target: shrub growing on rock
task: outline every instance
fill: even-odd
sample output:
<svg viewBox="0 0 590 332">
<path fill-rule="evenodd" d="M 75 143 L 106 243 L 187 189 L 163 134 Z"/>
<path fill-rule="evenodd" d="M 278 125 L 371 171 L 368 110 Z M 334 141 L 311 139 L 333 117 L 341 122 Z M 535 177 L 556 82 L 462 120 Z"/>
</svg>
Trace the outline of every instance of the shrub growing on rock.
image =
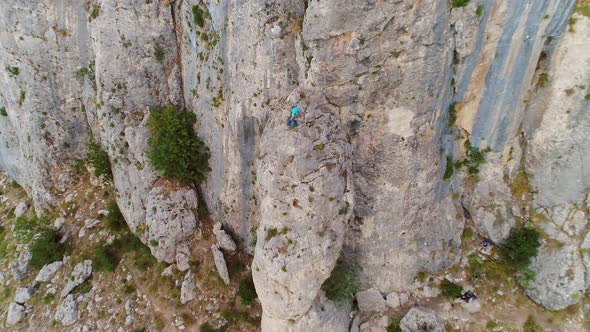
<svg viewBox="0 0 590 332">
<path fill-rule="evenodd" d="M 531 261 L 531 259 L 537 255 L 538 249 L 541 245 L 540 236 L 537 230 L 531 228 L 523 227 L 521 228 L 517 228 L 512 230 L 509 236 L 502 244 L 499 248 L 499 251 L 503 259 L 507 266 L 512 266 L 518 270 L 522 270 L 527 268 Z"/>
<path fill-rule="evenodd" d="M 342 262 L 338 262 L 330 276 L 324 283 L 322 287 L 326 294 L 327 298 L 333 301 L 343 303 L 352 301 L 355 295 L 360 289 L 360 285 L 354 273 L 349 269 Z"/>
<path fill-rule="evenodd" d="M 441 282 L 440 287 L 442 294 L 448 298 L 449 298 L 453 299 L 461 296 L 462 294 L 462 287 L 446 279 L 445 279 Z"/>
<path fill-rule="evenodd" d="M 97 144 L 90 140 L 88 144 L 87 161 L 93 166 L 94 170 L 94 175 L 97 177 L 101 177 L 105 180 L 113 181 L 113 175 L 112 173 L 110 160 L 107 152 L 102 149 L 101 145 Z"/>
<path fill-rule="evenodd" d="M 252 304 L 257 297 L 256 290 L 251 275 L 248 276 L 240 281 L 237 293 L 241 300 L 241 303 L 248 306 Z"/>
<path fill-rule="evenodd" d="M 201 183 L 205 181 L 207 175 L 211 170 L 208 163 L 210 156 L 209 148 L 193 133 L 193 126 L 196 121 L 196 116 L 192 113 L 180 110 L 170 104 L 169 105 L 157 107 L 151 111 L 148 121 L 148 125 L 154 135 L 149 140 L 149 147 L 148 158 L 156 170 L 163 176 L 175 179 L 186 184 Z"/>
<path fill-rule="evenodd" d="M 50 228 L 42 228 L 37 236 L 32 241 L 29 248 L 31 255 L 30 266 L 36 269 L 40 269 L 47 264 L 56 261 L 61 260 L 65 252 L 65 244 L 59 243 L 61 236 L 57 230 Z"/>
<path fill-rule="evenodd" d="M 124 218 L 116 202 L 115 201 L 111 201 L 108 206 L 108 210 L 107 221 L 109 228 L 114 231 L 118 231 L 122 230 L 126 227 L 126 223 Z"/>
</svg>

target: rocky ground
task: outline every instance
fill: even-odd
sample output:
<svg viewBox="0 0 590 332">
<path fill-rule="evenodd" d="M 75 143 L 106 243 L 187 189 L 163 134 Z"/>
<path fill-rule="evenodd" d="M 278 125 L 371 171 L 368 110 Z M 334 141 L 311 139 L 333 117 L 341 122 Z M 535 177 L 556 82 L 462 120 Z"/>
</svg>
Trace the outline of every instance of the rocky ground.
<svg viewBox="0 0 590 332">
<path fill-rule="evenodd" d="M 27 247 L 19 242 L 13 231 L 16 217 L 31 218 L 35 212 L 24 191 L 3 174 L 0 178 L 2 238 L 0 242 L 0 305 L 2 309 L 2 328 L 6 330 L 49 331 L 193 331 L 205 323 L 214 328 L 245 331 L 257 330 L 261 306 L 256 302 L 248 306 L 242 305 L 236 294 L 239 282 L 250 274 L 250 255 L 235 252 L 236 245 L 226 233 L 205 222 L 201 238 L 187 246 L 187 257 L 177 257 L 177 264 L 157 263 L 147 251 L 142 254 L 132 252 L 125 254 L 113 272 L 93 270 L 96 247 L 127 235 L 129 230 L 113 231 L 107 225 L 107 206 L 113 195 L 112 188 L 86 175 L 82 175 L 50 219 L 52 225 L 59 228 L 68 249 L 63 259 L 46 265 L 39 270 L 30 267 Z M 216 263 L 220 264 L 227 277 L 219 277 Z M 221 256 L 221 262 L 215 262 L 211 247 Z"/>
</svg>

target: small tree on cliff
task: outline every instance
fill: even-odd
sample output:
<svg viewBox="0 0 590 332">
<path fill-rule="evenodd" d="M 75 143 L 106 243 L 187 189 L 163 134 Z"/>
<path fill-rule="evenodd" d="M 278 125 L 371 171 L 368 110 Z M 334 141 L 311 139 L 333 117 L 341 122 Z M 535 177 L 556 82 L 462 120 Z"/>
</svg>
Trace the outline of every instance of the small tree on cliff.
<svg viewBox="0 0 590 332">
<path fill-rule="evenodd" d="M 147 156 L 155 169 L 163 176 L 175 179 L 186 184 L 197 184 L 205 181 L 207 175 L 211 170 L 208 163 L 210 156 L 209 148 L 193 133 L 193 126 L 196 121 L 196 116 L 192 113 L 180 110 L 172 105 L 154 107 L 149 116 L 148 125 L 153 135 L 148 142 L 150 149 Z"/>
</svg>

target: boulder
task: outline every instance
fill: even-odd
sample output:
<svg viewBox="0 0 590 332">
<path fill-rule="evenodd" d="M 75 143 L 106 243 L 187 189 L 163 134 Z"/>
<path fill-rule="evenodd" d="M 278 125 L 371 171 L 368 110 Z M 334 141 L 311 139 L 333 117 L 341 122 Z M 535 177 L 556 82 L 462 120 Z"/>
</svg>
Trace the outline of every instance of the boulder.
<svg viewBox="0 0 590 332">
<path fill-rule="evenodd" d="M 525 293 L 535 302 L 550 310 L 561 310 L 580 301 L 585 290 L 585 270 L 580 256 L 577 249 L 574 245 L 566 245 L 561 248 L 553 249 L 543 246 L 539 251 L 537 256 L 530 265 L 530 269 L 536 273 L 535 279 Z"/>
<path fill-rule="evenodd" d="M 379 290 L 372 288 L 367 290 L 362 291 L 356 294 L 357 303 L 360 311 L 381 311 L 385 310 L 386 302 Z"/>
<path fill-rule="evenodd" d="M 16 207 L 14 211 L 16 218 L 23 216 L 27 211 L 29 208 L 29 204 L 25 202 L 20 202 Z"/>
<path fill-rule="evenodd" d="M 13 276 L 16 281 L 20 280 L 25 278 L 30 268 L 29 263 L 31 258 L 31 254 L 27 249 L 21 253 L 17 259 L 11 263 L 11 265 L 13 272 Z"/>
<path fill-rule="evenodd" d="M 176 255 L 176 265 L 179 271 L 185 271 L 189 269 L 190 267 L 190 255 L 191 255 L 189 246 L 185 243 L 178 245 Z"/>
<path fill-rule="evenodd" d="M 60 321 L 62 325 L 66 326 L 74 324 L 79 318 L 78 308 L 78 304 L 76 298 L 73 294 L 69 294 L 57 308 L 54 318 L 55 320 Z"/>
<path fill-rule="evenodd" d="M 183 280 L 181 287 L 181 297 L 180 299 L 182 304 L 184 304 L 192 300 L 196 297 L 196 288 L 195 277 L 193 273 L 191 272 L 187 272 Z"/>
<path fill-rule="evenodd" d="M 67 283 L 63 290 L 62 289 L 61 298 L 66 297 L 75 287 L 81 284 L 87 280 L 92 274 L 92 260 L 85 260 L 79 263 L 75 266 L 73 271 L 68 279 Z"/>
<path fill-rule="evenodd" d="M 56 218 L 54 222 L 54 228 L 58 229 L 59 231 L 63 225 L 65 221 L 65 218 L 61 217 L 57 218 Z"/>
<path fill-rule="evenodd" d="M 61 261 L 55 261 L 55 262 L 48 264 L 47 264 L 40 270 L 35 279 L 38 282 L 51 282 L 58 270 L 63 266 L 63 262 Z"/>
<path fill-rule="evenodd" d="M 221 230 L 221 223 L 217 222 L 214 226 L 213 231 L 216 236 L 217 246 L 221 249 L 229 251 L 235 251 L 236 249 L 236 245 L 231 236 L 226 233 L 222 228 Z"/>
<path fill-rule="evenodd" d="M 401 306 L 399 294 L 397 292 L 393 292 L 389 294 L 388 294 L 386 298 L 386 302 L 388 307 L 392 309 L 395 309 Z"/>
<path fill-rule="evenodd" d="M 7 314 L 6 325 L 11 326 L 16 324 L 22 320 L 24 318 L 25 314 L 25 308 L 24 306 L 14 302 L 13 302 L 9 305 Z"/>
<path fill-rule="evenodd" d="M 215 244 L 211 248 L 213 255 L 216 268 L 219 276 L 224 282 L 227 286 L 230 283 L 229 274 L 223 254 Z"/>
<path fill-rule="evenodd" d="M 422 332 L 426 331 L 431 332 L 445 332 L 445 324 L 437 315 L 432 309 L 421 307 L 414 307 L 404 316 L 400 323 L 401 330 L 404 332 Z"/>
<path fill-rule="evenodd" d="M 19 304 L 23 304 L 29 300 L 32 296 L 34 292 L 33 288 L 29 287 L 17 287 L 15 296 L 14 301 L 15 302 Z"/>
</svg>

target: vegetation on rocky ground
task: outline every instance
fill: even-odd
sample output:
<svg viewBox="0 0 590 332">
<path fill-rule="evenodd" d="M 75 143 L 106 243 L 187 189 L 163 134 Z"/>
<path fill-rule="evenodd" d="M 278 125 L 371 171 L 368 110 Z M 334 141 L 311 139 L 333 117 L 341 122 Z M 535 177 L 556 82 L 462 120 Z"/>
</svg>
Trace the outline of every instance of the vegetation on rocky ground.
<svg viewBox="0 0 590 332">
<path fill-rule="evenodd" d="M 360 289 L 360 285 L 354 272 L 346 266 L 344 262 L 338 261 L 329 278 L 323 283 L 322 288 L 326 294 L 327 298 L 333 301 L 343 303 L 352 301 L 355 295 Z"/>
<path fill-rule="evenodd" d="M 209 166 L 210 150 L 194 133 L 193 128 L 197 117 L 192 113 L 178 109 L 170 104 L 154 108 L 149 115 L 148 125 L 152 132 L 152 136 L 148 142 L 150 149 L 148 153 L 148 158 L 156 170 L 163 176 L 175 179 L 186 184 L 198 184 L 204 182 L 208 174 L 211 170 Z"/>
<path fill-rule="evenodd" d="M 29 218 L 22 216 L 16 219 L 14 226 L 14 233 L 19 242 L 29 244 L 29 251 L 31 254 L 30 266 L 36 269 L 40 269 L 45 265 L 54 261 L 61 260 L 66 251 L 65 245 L 60 243 L 61 235 L 58 230 L 48 226 L 49 222 L 49 218 L 43 217 L 39 218 L 35 215 Z"/>
<path fill-rule="evenodd" d="M 104 180 L 113 181 L 113 176 L 111 168 L 111 163 L 107 152 L 103 150 L 101 145 L 96 143 L 90 137 L 88 145 L 87 160 L 90 165 L 94 168 L 93 175 L 100 178 Z"/>
</svg>

